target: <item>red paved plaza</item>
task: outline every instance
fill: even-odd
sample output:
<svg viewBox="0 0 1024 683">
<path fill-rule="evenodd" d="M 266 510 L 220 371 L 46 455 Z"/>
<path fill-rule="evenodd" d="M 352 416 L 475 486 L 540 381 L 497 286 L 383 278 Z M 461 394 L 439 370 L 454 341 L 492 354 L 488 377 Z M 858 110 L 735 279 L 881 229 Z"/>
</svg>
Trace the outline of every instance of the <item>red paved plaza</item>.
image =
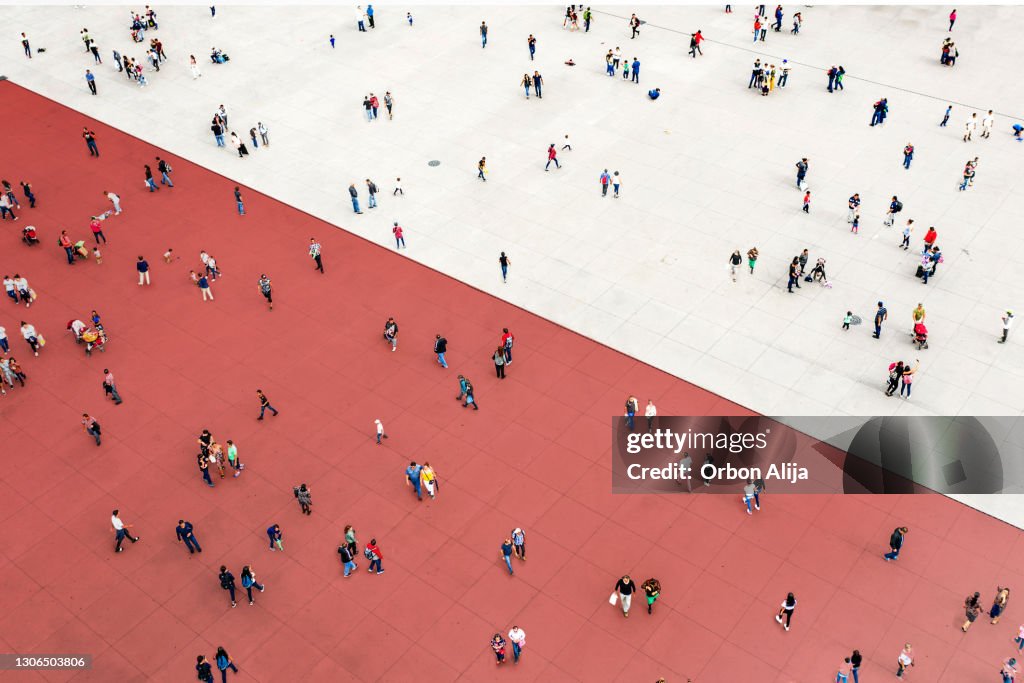
<svg viewBox="0 0 1024 683">
<path fill-rule="evenodd" d="M 610 422 L 628 394 L 654 399 L 662 415 L 738 414 L 744 409 L 243 187 L 248 216 L 237 216 L 230 181 L 3 81 L 6 140 L 0 147 L 0 175 L 13 182 L 32 180 L 39 206 L 2 225 L 4 270 L 23 274 L 40 296 L 30 310 L 0 302 L 0 317 L 29 381 L 0 400 L 5 464 L 0 477 L 0 652 L 94 655 L 92 671 L 10 675 L 10 680 L 195 681 L 195 655 L 225 645 L 240 669 L 236 681 L 630 681 L 645 682 L 826 681 L 854 647 L 864 653 L 863 680 L 891 678 L 902 643 L 912 642 L 918 659 L 909 681 L 994 681 L 1000 661 L 1015 651 L 1016 604 L 997 627 L 981 618 L 968 635 L 959 631 L 964 596 L 978 589 L 990 601 L 996 585 L 1023 586 L 1024 543 L 1017 530 L 941 496 L 765 496 L 760 514 L 744 515 L 738 495 L 612 496 Z M 196 437 L 204 427 L 238 445 L 245 473 L 207 488 L 196 471 Z M 107 208 L 104 188 L 121 194 L 124 213 L 105 222 L 103 260 L 67 266 L 56 239 L 60 229 L 91 243 L 89 217 Z M 336 551 L 345 524 L 355 525 L 361 545 L 376 536 L 387 572 L 343 578 Z M 659 577 L 664 591 L 652 617 L 638 606 L 628 620 L 606 601 L 618 577 L 628 572 L 636 578 Z M 251 564 L 267 591 L 232 610 L 216 578 L 218 566 Z M 86 358 L 64 325 L 97 309 L 110 336 L 109 351 Z M 516 623 L 529 634 L 522 662 L 496 667 L 487 640 Z M 440 481 L 438 500 L 419 503 L 405 483 L 404 468 L 411 459 L 433 463 Z M 202 248 L 215 256 L 225 276 L 213 284 L 215 302 L 203 302 L 188 276 Z M 527 530 L 528 557 L 510 578 L 498 554 L 501 542 L 515 525 Z M 176 187 L 151 194 L 143 186 L 143 166 L 158 155 L 171 159 Z M 513 366 L 499 383 L 490 360 L 504 326 L 517 336 Z M 108 520 L 113 507 L 143 540 L 116 555 Z M 182 517 L 193 522 L 205 552 L 191 557 L 175 540 L 174 525 Z M 460 371 L 474 381 L 481 411 L 469 412 L 453 400 Z M 911 528 L 899 563 L 881 561 L 890 531 L 900 524 Z M 791 631 L 785 634 L 772 617 L 788 590 L 799 600 Z M 34 359 L 17 330 L 22 318 L 34 324 L 49 342 Z M 313 491 L 313 516 L 301 516 L 291 489 L 305 481 Z M 103 367 L 114 372 L 124 405 L 104 401 L 101 384 Z M 282 414 L 257 423 L 256 387 L 262 388 Z M 438 367 L 430 350 L 438 331 L 449 339 L 449 370 Z M 399 350 L 393 354 L 380 335 L 389 314 L 399 321 Z M 274 279 L 275 310 L 269 313 L 256 285 L 261 272 Z M 269 552 L 264 529 L 276 521 L 283 528 L 285 552 Z M 306 251 L 312 235 L 324 245 L 325 276 L 316 272 Z M 104 426 L 99 449 L 79 425 L 84 410 Z M 152 265 L 152 287 L 138 287 L 134 264 L 141 253 Z M 95 129 L 101 156 L 91 159 L 80 136 L 83 124 Z M 17 239 L 22 225 L 38 227 L 42 243 L 30 249 Z M 381 447 L 372 438 L 378 417 L 391 437 Z M 181 259 L 169 265 L 160 257 L 169 246 Z"/>
</svg>

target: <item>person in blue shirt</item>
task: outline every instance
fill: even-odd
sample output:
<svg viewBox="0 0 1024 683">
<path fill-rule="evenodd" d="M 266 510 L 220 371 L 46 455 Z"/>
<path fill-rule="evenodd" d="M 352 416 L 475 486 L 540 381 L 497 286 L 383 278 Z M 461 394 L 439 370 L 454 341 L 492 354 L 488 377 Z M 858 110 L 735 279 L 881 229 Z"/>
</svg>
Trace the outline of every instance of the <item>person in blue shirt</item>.
<svg viewBox="0 0 1024 683">
<path fill-rule="evenodd" d="M 657 100 L 660 95 L 660 88 L 656 88 L 649 91 L 648 95 L 651 100 Z"/>
<path fill-rule="evenodd" d="M 177 539 L 179 543 L 184 543 L 188 549 L 190 554 L 194 554 L 194 552 L 203 552 L 194 534 L 194 529 L 192 524 L 184 520 L 179 520 L 178 524 L 175 531 Z"/>
<path fill-rule="evenodd" d="M 1024 126 L 1018 123 L 1014 123 L 1012 127 L 1014 134 L 1014 139 L 1018 141 L 1018 142 L 1022 141 L 1022 135 L 1024 135 Z"/>
<path fill-rule="evenodd" d="M 513 551 L 513 546 L 511 539 L 507 538 L 501 546 L 502 557 L 509 571 L 510 575 L 514 574 L 511 562 L 511 558 Z"/>
<path fill-rule="evenodd" d="M 375 28 L 374 14 L 374 10 L 372 4 L 369 4 L 366 9 L 366 13 L 368 20 L 369 26 L 371 29 Z"/>
<path fill-rule="evenodd" d="M 422 495 L 420 481 L 420 472 L 422 468 L 415 461 L 411 461 L 405 472 L 407 479 L 407 485 L 412 485 L 416 493 L 418 500 L 422 500 Z"/>
<path fill-rule="evenodd" d="M 632 82 L 639 83 L 639 78 L 640 64 L 639 59 L 635 57 L 632 63 Z"/>
<path fill-rule="evenodd" d="M 283 540 L 282 533 L 278 524 L 275 524 L 268 528 L 266 532 L 270 542 L 269 546 L 272 552 L 276 543 L 279 550 L 283 551 Z"/>
</svg>

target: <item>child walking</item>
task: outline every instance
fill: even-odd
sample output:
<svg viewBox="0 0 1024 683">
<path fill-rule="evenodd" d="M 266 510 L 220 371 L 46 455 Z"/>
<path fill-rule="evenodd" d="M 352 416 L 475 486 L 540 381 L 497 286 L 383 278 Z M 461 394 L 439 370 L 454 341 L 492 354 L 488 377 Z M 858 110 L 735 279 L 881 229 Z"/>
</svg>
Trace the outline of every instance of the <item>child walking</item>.
<svg viewBox="0 0 1024 683">
<path fill-rule="evenodd" d="M 849 330 L 852 319 L 852 311 L 848 311 L 844 317 L 843 322 L 842 329 Z"/>
<path fill-rule="evenodd" d="M 804 196 L 803 201 L 803 206 L 802 211 L 809 214 L 810 198 L 810 192 L 811 191 L 807 190 Z"/>
</svg>

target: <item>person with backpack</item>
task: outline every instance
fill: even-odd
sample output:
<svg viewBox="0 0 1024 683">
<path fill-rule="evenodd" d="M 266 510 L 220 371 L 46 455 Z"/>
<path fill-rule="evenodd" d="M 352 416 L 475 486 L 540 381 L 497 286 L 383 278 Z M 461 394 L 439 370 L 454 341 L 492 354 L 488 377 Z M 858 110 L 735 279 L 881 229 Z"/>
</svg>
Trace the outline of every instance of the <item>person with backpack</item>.
<svg viewBox="0 0 1024 683">
<path fill-rule="evenodd" d="M 235 594 L 235 578 L 225 565 L 221 565 L 219 575 L 220 585 L 223 590 L 227 590 L 230 596 L 231 606 L 233 609 L 236 605 Z"/>
<path fill-rule="evenodd" d="M 364 556 L 369 560 L 370 564 L 368 570 L 372 572 L 376 568 L 376 574 L 380 574 L 384 572 L 382 568 L 382 553 L 378 546 L 377 547 L 376 539 L 371 539 L 371 540 L 364 549 Z"/>
<path fill-rule="evenodd" d="M 230 656 L 222 646 L 218 646 L 215 659 L 218 668 L 222 675 L 222 682 L 226 683 L 227 679 L 227 671 L 229 668 L 237 674 L 238 670 Z"/>
<path fill-rule="evenodd" d="M 895 219 L 895 215 L 903 210 L 903 203 L 894 195 L 891 200 L 890 204 L 885 217 L 884 224 L 888 227 L 892 227 Z"/>
<path fill-rule="evenodd" d="M 300 505 L 300 509 L 303 514 L 311 515 L 311 507 L 312 503 L 311 498 L 311 493 L 306 484 L 304 483 L 299 486 L 293 488 L 294 495 Z"/>
<path fill-rule="evenodd" d="M 468 378 L 464 378 L 459 382 L 464 381 L 465 383 L 465 402 L 462 404 L 464 408 L 472 405 L 475 411 L 480 409 L 475 398 L 474 387 Z"/>
<path fill-rule="evenodd" d="M 252 589 L 255 588 L 264 593 L 265 587 L 256 581 L 255 574 L 251 569 L 250 564 L 243 567 L 241 574 L 241 581 L 242 587 L 246 589 L 250 605 L 254 604 Z"/>
</svg>

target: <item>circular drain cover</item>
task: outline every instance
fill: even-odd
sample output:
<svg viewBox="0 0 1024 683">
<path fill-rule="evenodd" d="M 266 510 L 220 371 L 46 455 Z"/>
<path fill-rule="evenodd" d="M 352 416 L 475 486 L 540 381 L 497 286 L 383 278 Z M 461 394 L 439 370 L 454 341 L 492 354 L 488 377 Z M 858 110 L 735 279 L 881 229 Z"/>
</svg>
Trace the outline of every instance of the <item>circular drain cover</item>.
<svg viewBox="0 0 1024 683">
<path fill-rule="evenodd" d="M 862 319 L 858 316 L 856 315 L 852 315 L 851 317 L 851 321 L 850 321 L 852 325 L 859 325 L 862 323 Z"/>
<path fill-rule="evenodd" d="M 428 166 L 434 167 L 439 166 L 441 162 L 438 160 L 432 160 L 428 162 Z"/>
</svg>

